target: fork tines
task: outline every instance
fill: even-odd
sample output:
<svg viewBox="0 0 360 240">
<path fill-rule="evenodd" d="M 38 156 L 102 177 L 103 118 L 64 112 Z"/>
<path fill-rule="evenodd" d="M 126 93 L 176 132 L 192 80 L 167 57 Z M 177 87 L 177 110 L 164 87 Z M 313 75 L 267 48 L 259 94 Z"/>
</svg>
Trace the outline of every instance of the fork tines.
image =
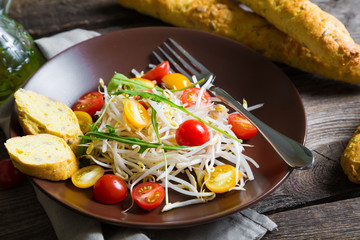
<svg viewBox="0 0 360 240">
<path fill-rule="evenodd" d="M 163 57 L 161 57 L 158 53 L 154 51 L 152 52 L 155 58 L 160 62 L 167 60 L 170 62 L 173 67 L 171 70 L 173 72 L 179 72 L 183 74 L 191 80 L 193 75 L 198 75 L 204 72 L 209 72 L 202 64 L 193 57 L 182 47 L 176 42 L 170 38 L 167 40 L 170 44 L 166 43 L 168 42 L 163 42 L 162 46 L 158 46 L 158 49 Z M 175 71 L 172 69 L 175 68 Z"/>
</svg>

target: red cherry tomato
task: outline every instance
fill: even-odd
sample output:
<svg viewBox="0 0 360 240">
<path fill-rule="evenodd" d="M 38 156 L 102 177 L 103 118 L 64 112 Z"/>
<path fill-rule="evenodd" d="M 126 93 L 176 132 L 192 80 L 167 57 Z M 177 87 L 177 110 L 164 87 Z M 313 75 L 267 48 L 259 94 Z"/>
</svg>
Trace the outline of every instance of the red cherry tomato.
<svg viewBox="0 0 360 240">
<path fill-rule="evenodd" d="M 159 206 L 162 202 L 164 198 L 165 194 L 165 190 L 164 189 L 160 184 L 153 182 L 145 182 L 139 184 L 135 186 L 132 192 L 132 196 L 137 205 L 142 208 L 146 210 L 150 210 L 155 208 Z"/>
<path fill-rule="evenodd" d="M 143 100 L 139 100 L 138 102 L 147 110 L 149 107 Z"/>
<path fill-rule="evenodd" d="M 176 131 L 175 138 L 177 143 L 182 146 L 199 146 L 205 143 L 210 140 L 210 135 L 207 126 L 203 123 L 198 120 L 194 119 L 191 119 L 186 121 L 179 125 L 178 129 Z"/>
<path fill-rule="evenodd" d="M 142 78 L 150 80 L 154 80 L 158 83 L 161 83 L 161 80 L 165 75 L 170 73 L 170 65 L 168 61 L 164 61 L 158 65 L 153 69 L 149 71 L 142 76 Z"/>
<path fill-rule="evenodd" d="M 127 187 L 124 181 L 119 177 L 115 175 L 111 174 L 107 174 L 98 179 L 95 184 L 93 190 L 94 199 L 99 202 L 106 204 L 113 204 L 118 203 L 122 201 L 126 198 L 127 194 Z"/>
<path fill-rule="evenodd" d="M 0 160 L 0 187 L 5 188 L 9 188 L 14 187 L 20 182 L 22 175 L 22 174 L 19 170 L 15 168 L 11 160 L 9 159 L 2 159 L 4 160 Z"/>
<path fill-rule="evenodd" d="M 239 139 L 247 140 L 255 136 L 257 132 L 257 129 L 244 117 L 241 114 L 237 113 L 233 113 L 235 114 L 230 114 L 228 118 L 228 123 L 232 126 L 232 130 Z"/>
<path fill-rule="evenodd" d="M 72 106 L 72 110 L 75 111 L 82 111 L 86 112 L 90 115 L 93 116 L 96 112 L 96 111 L 100 110 L 103 104 L 103 97 L 101 93 L 97 92 L 89 92 L 80 97 L 76 103 Z"/>
<path fill-rule="evenodd" d="M 200 91 L 200 88 L 192 87 L 191 88 L 187 88 L 183 93 L 181 97 L 183 105 L 185 105 L 186 108 L 191 106 L 195 105 Z M 200 105 L 207 105 L 212 103 L 211 98 L 208 92 L 204 91 L 201 98 L 201 102 Z"/>
</svg>

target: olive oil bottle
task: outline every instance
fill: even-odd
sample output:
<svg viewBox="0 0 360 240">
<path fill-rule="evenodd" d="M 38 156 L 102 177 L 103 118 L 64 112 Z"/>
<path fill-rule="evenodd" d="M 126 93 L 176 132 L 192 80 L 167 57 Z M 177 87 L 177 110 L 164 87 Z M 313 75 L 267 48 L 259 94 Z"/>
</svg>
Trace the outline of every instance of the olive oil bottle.
<svg viewBox="0 0 360 240">
<path fill-rule="evenodd" d="M 8 10 L 12 0 L 0 0 L 0 105 L 4 103 L 17 89 L 23 85 L 36 70 L 40 67 L 43 62 L 34 45 L 33 40 L 27 31 L 23 27 L 23 26 L 8 17 Z"/>
</svg>

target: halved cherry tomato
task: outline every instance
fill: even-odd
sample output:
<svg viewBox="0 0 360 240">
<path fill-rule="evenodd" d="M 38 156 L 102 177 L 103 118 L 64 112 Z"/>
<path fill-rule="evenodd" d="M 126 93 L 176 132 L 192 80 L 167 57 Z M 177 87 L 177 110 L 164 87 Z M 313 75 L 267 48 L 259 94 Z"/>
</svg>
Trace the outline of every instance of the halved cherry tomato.
<svg viewBox="0 0 360 240">
<path fill-rule="evenodd" d="M 94 185 L 98 180 L 100 178 L 104 175 L 104 169 L 101 167 L 97 165 L 91 165 L 80 169 L 72 175 L 71 179 L 73 184 L 77 187 L 80 188 L 88 188 Z"/>
<path fill-rule="evenodd" d="M 144 84 L 145 85 L 149 87 L 154 88 L 155 86 L 155 84 L 151 81 L 147 79 L 141 78 L 130 78 L 130 80 L 137 80 Z"/>
<path fill-rule="evenodd" d="M 255 136 L 257 132 L 257 129 L 244 117 L 241 114 L 237 113 L 233 113 L 235 114 L 230 114 L 228 118 L 228 123 L 232 126 L 232 130 L 239 139 L 247 140 Z"/>
<path fill-rule="evenodd" d="M 200 88 L 192 87 L 191 88 L 187 88 L 183 93 L 181 97 L 183 105 L 185 105 L 185 108 L 195 105 L 200 91 Z M 200 105 L 207 105 L 212 103 L 211 98 L 208 92 L 204 91 L 201 98 L 201 102 Z"/>
<path fill-rule="evenodd" d="M 7 159 L 0 160 L 0 187 L 3 188 L 9 188 L 14 187 L 19 184 L 20 181 L 22 177 L 22 173 L 16 168 L 14 166 L 12 162 L 9 158 L 5 158 Z"/>
<path fill-rule="evenodd" d="M 192 84 L 191 83 L 189 79 L 184 75 L 179 73 L 172 73 L 165 75 L 162 79 L 162 81 L 168 89 L 180 89 L 188 86 Z"/>
<path fill-rule="evenodd" d="M 96 111 L 100 110 L 103 104 L 103 97 L 101 93 L 97 92 L 89 92 L 80 97 L 76 103 L 72 106 L 72 110 L 75 111 L 82 111 L 86 112 L 92 116 L 96 113 Z"/>
<path fill-rule="evenodd" d="M 139 100 L 138 102 L 147 110 L 149 107 L 143 100 Z"/>
<path fill-rule="evenodd" d="M 213 192 L 218 193 L 223 193 L 229 191 L 233 186 L 234 188 L 237 182 L 236 179 L 236 168 L 230 165 L 220 165 L 215 167 L 213 172 L 211 172 L 210 177 L 210 179 L 206 174 L 204 181 L 205 179 L 205 184 L 208 189 Z M 241 174 L 239 170 L 238 175 L 238 182 L 240 179 Z"/>
<path fill-rule="evenodd" d="M 170 73 L 170 65 L 168 61 L 164 61 L 158 65 L 153 69 L 144 74 L 142 77 L 143 78 L 150 80 L 154 80 L 158 83 L 161 83 L 161 80 L 163 76 Z"/>
<path fill-rule="evenodd" d="M 140 207 L 146 210 L 150 210 L 155 208 L 159 206 L 162 202 L 164 198 L 165 194 L 165 190 L 164 189 L 160 184 L 153 182 L 145 182 L 139 184 L 135 186 L 132 192 L 132 196 L 134 200 L 137 204 Z"/>
<path fill-rule="evenodd" d="M 191 119 L 186 121 L 179 125 L 178 129 L 176 131 L 175 138 L 177 143 L 182 146 L 199 146 L 205 143 L 210 140 L 210 135 L 208 129 L 206 125 L 200 121 L 195 119 Z"/>
<path fill-rule="evenodd" d="M 89 124 L 93 124 L 93 122 L 92 118 L 87 112 L 79 111 L 74 111 L 75 114 L 78 120 L 80 127 L 81 130 L 84 134 L 89 131 L 91 127 L 90 128 Z"/>
<path fill-rule="evenodd" d="M 143 105 L 142 105 L 138 102 L 132 99 L 128 99 L 124 100 L 124 118 L 125 122 L 129 121 L 131 125 L 137 128 L 141 128 L 145 127 L 149 124 L 150 120 L 150 117 Z"/>
<path fill-rule="evenodd" d="M 127 191 L 127 187 L 124 181 L 119 177 L 115 175 L 111 174 L 106 174 L 101 177 L 95 184 L 93 190 L 93 195 L 95 200 L 101 203 L 108 204 L 113 204 L 118 203 L 124 200 L 126 197 L 128 193 Z"/>
</svg>

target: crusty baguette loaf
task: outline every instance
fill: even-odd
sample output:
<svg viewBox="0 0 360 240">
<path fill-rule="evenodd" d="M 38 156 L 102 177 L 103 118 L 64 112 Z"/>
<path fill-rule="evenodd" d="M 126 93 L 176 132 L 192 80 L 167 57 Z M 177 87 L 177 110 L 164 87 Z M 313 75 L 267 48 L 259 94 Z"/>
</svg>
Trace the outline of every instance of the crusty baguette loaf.
<svg viewBox="0 0 360 240">
<path fill-rule="evenodd" d="M 342 169 L 347 176 L 350 181 L 355 183 L 360 184 L 360 126 L 359 126 L 348 143 L 341 157 L 341 161 L 340 161 Z"/>
<path fill-rule="evenodd" d="M 71 149 L 62 138 L 48 134 L 37 134 L 11 138 L 6 141 L 5 146 L 15 167 L 25 174 L 35 177 L 54 181 L 65 180 L 72 176 L 79 168 L 77 158 Z"/>
<path fill-rule="evenodd" d="M 360 61 L 360 46 L 356 44 L 343 24 L 336 18 L 330 14 L 322 10 L 316 5 L 308 0 L 238 0 L 250 8 L 256 13 L 265 18 L 277 28 L 295 39 L 309 48 L 311 52 L 317 56 L 323 61 L 338 67 L 348 66 L 359 67 Z"/>
<path fill-rule="evenodd" d="M 299 42 L 276 28 L 263 18 L 251 12 L 242 9 L 233 0 L 134 0 L 130 1 L 126 0 L 117 0 L 122 6 L 133 9 L 141 13 L 149 15 L 176 26 L 195 29 L 209 32 L 224 36 L 235 40 L 259 52 L 271 60 L 283 63 L 306 72 L 314 73 L 328 78 L 353 83 L 360 83 L 360 68 L 347 65 L 343 68 L 339 68 L 326 62 L 322 61 L 307 48 Z"/>
<path fill-rule="evenodd" d="M 80 136 L 82 133 L 76 116 L 72 110 L 61 102 L 53 100 L 43 95 L 38 94 L 34 92 L 22 89 L 20 89 L 14 94 L 15 102 L 18 113 L 19 122 L 22 127 L 25 134 L 33 134 L 46 133 L 54 135 L 64 139 L 74 152 L 76 153 L 78 145 L 80 141 Z"/>
</svg>

